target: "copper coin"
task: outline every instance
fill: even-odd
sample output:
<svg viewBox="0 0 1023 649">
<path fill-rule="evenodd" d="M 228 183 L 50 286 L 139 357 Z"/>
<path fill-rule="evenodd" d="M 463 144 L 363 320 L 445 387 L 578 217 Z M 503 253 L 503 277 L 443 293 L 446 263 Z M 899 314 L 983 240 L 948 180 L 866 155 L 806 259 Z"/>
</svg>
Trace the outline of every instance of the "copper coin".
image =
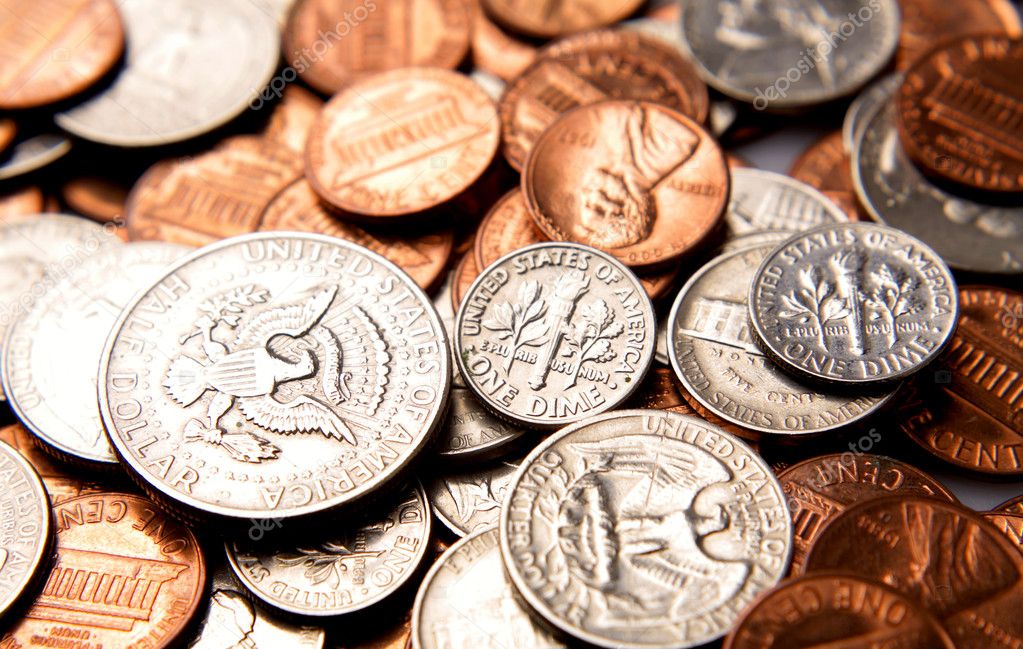
<svg viewBox="0 0 1023 649">
<path fill-rule="evenodd" d="M 796 464 L 779 473 L 778 478 L 786 495 L 794 527 L 794 545 L 791 574 L 802 574 L 806 557 L 824 527 L 850 506 L 869 499 L 893 495 L 932 497 L 951 502 L 956 501 L 953 495 L 934 478 L 908 464 L 884 456 L 850 452 L 815 457 Z M 863 438 L 874 443 L 881 440 L 876 431 Z"/>
<path fill-rule="evenodd" d="M 124 48 L 124 32 L 117 6 L 113 0 L 10 0 L 5 2 L 3 15 L 0 19 L 0 109 L 23 109 L 52 103 L 76 95 L 94 84 L 118 61 Z"/>
<path fill-rule="evenodd" d="M 103 222 L 112 222 L 121 218 L 125 210 L 129 188 L 113 179 L 108 177 L 94 176 L 86 176 L 69 180 L 61 188 L 61 197 L 66 205 L 76 212 L 93 219 Z"/>
<path fill-rule="evenodd" d="M 1003 34 L 1017 39 L 1023 32 L 1018 11 L 1011 0 L 944 0 L 938 3 L 931 0 L 899 0 L 901 12 L 901 24 L 899 44 L 896 54 L 896 69 L 905 70 L 913 64 L 937 42 L 971 34 Z"/>
<path fill-rule="evenodd" d="M 998 512 L 987 512 L 982 515 L 986 520 L 1002 531 L 1018 550 L 1023 551 L 1023 515 Z"/>
<path fill-rule="evenodd" d="M 1023 496 L 1017 496 L 995 507 L 993 511 L 1006 513 L 1023 515 Z"/>
<path fill-rule="evenodd" d="M 606 31 L 581 34 L 558 42 L 540 51 L 537 60 L 509 85 L 499 104 L 502 124 L 503 153 L 513 167 L 522 170 L 529 152 L 542 133 L 562 115 L 574 108 L 610 99 L 651 101 L 668 106 L 701 123 L 706 119 L 709 103 L 707 87 L 691 64 L 676 51 L 654 39 L 629 30 Z"/>
<path fill-rule="evenodd" d="M 959 505 L 921 497 L 894 496 L 866 501 L 849 509 L 825 527 L 806 560 L 807 573 L 825 570 L 850 570 L 863 577 L 885 583 L 922 605 L 938 618 L 958 649 L 989 649 L 993 646 L 1019 646 L 1023 639 L 1023 617 L 1019 613 L 1023 600 L 1023 556 L 1004 535 L 979 515 Z"/>
<path fill-rule="evenodd" d="M 38 187 L 28 186 L 8 193 L 0 194 L 0 222 L 8 221 L 8 219 L 37 214 L 45 212 L 45 197 L 43 193 Z"/>
<path fill-rule="evenodd" d="M 126 213 L 127 226 L 132 240 L 157 240 L 201 246 L 223 238 L 255 231 L 259 225 L 261 216 L 272 198 L 286 186 L 301 176 L 301 158 L 288 148 L 260 137 L 244 135 L 225 140 L 215 148 L 194 158 L 188 157 L 157 163 L 140 178 L 129 195 Z"/>
<path fill-rule="evenodd" d="M 283 190 L 271 200 L 261 218 L 260 231 L 272 230 L 310 232 L 324 234 L 356 243 L 388 259 L 400 267 L 423 289 L 433 286 L 445 268 L 453 245 L 453 231 L 449 229 L 411 236 L 402 235 L 393 231 L 375 233 L 345 221 L 327 210 L 304 178 L 300 178 Z"/>
<path fill-rule="evenodd" d="M 474 254 L 465 254 L 455 268 L 451 292 L 451 298 L 453 309 L 457 313 L 463 298 L 470 287 L 479 275 L 480 271 L 475 262 Z"/>
<path fill-rule="evenodd" d="M 473 250 L 477 268 L 485 268 L 510 252 L 523 247 L 549 240 L 537 227 L 528 209 L 521 189 L 516 188 L 501 198 L 484 218 L 477 229 Z"/>
<path fill-rule="evenodd" d="M 505 81 L 511 81 L 527 68 L 536 58 L 538 48 L 532 44 L 507 33 L 489 19 L 483 11 L 475 11 L 474 16 L 471 43 L 473 62 L 477 68 L 490 73 Z"/>
<path fill-rule="evenodd" d="M 720 148 L 705 130 L 686 116 L 658 103 L 627 101 L 608 101 L 584 106 L 564 115 L 540 137 L 529 157 L 522 182 L 527 204 L 540 230 L 553 241 L 574 241 L 602 249 L 631 267 L 651 267 L 675 260 L 699 246 L 721 220 L 729 194 L 729 174 Z"/>
<path fill-rule="evenodd" d="M 2 118 L 0 121 L 0 152 L 4 152 L 14 140 L 18 131 L 16 123 L 12 119 L 6 118 Z"/>
<path fill-rule="evenodd" d="M 924 373 L 913 385 L 916 398 L 906 399 L 896 414 L 900 429 L 927 451 L 948 463 L 977 472 L 998 475 L 1023 475 L 1023 332 L 1023 294 L 1003 288 L 979 286 L 962 286 L 959 291 L 960 313 L 958 327 L 946 351 L 937 363 L 938 370 Z"/>
<path fill-rule="evenodd" d="M 654 367 L 648 372 L 636 394 L 631 397 L 627 408 L 644 408 L 666 410 L 685 415 L 698 415 L 684 400 L 676 384 L 673 371 L 666 367 Z"/>
<path fill-rule="evenodd" d="M 483 90 L 462 74 L 440 69 L 408 68 L 372 76 L 351 86 L 330 99 L 313 127 L 306 150 L 306 175 L 316 192 L 335 207 L 367 218 L 378 219 L 420 212 L 447 202 L 471 186 L 486 170 L 494 157 L 500 135 L 495 106 Z"/>
<path fill-rule="evenodd" d="M 848 573 L 836 572 L 821 572 L 789 580 L 763 595 L 746 610 L 724 642 L 723 649 L 809 649 L 822 647 L 876 649 L 887 647 L 903 649 L 953 649 L 953 645 L 947 634 L 934 617 L 918 604 L 890 587 Z"/>
<path fill-rule="evenodd" d="M 310 130 L 323 107 L 324 102 L 312 93 L 295 84 L 291 84 L 281 94 L 280 100 L 273 108 L 269 118 L 261 133 L 264 138 L 283 145 L 300 154 L 304 151 Z"/>
<path fill-rule="evenodd" d="M 619 0 L 612 2 L 600 0 L 481 0 L 482 6 L 493 19 L 510 30 L 538 38 L 553 38 L 576 32 L 586 31 L 613 24 L 631 15 L 643 4 L 643 0 Z"/>
<path fill-rule="evenodd" d="M 76 497 L 52 508 L 57 537 L 55 561 L 43 589 L 25 616 L 0 638 L 0 647 L 145 647 L 153 649 L 171 646 L 190 623 L 201 602 L 206 580 L 205 562 L 196 538 L 188 528 L 165 515 L 151 500 L 129 494 L 107 492 Z"/>
<path fill-rule="evenodd" d="M 819 139 L 803 152 L 788 171 L 790 176 L 817 189 L 841 208 L 852 220 L 861 221 L 870 220 L 860 206 L 856 195 L 851 166 L 851 158 L 844 148 L 842 131 L 835 131 Z"/>
<path fill-rule="evenodd" d="M 32 466 L 41 478 L 52 505 L 56 505 L 84 494 L 103 491 L 101 484 L 88 477 L 75 474 L 44 450 L 45 446 L 21 424 L 15 423 L 0 428 L 0 440 L 15 448 Z"/>
<path fill-rule="evenodd" d="M 467 0 L 298 0 L 289 13 L 283 36 L 283 54 L 290 66 L 308 83 L 323 94 L 332 95 L 360 77 L 408 66 L 455 68 L 465 57 L 468 51 L 471 26 L 471 8 Z"/>
</svg>

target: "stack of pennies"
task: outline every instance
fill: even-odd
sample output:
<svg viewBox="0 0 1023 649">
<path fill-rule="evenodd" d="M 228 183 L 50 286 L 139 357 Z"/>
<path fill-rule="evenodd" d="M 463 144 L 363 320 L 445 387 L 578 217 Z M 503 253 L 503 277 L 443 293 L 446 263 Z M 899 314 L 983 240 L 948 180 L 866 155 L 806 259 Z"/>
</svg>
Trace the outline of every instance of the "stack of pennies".
<svg viewBox="0 0 1023 649">
<path fill-rule="evenodd" d="M 1023 647 L 1023 151 L 1023 23 L 1012 0 L 532 0 L 9 0 L 0 15 L 0 498 L 0 648 L 411 649 L 965 648 Z"/>
</svg>

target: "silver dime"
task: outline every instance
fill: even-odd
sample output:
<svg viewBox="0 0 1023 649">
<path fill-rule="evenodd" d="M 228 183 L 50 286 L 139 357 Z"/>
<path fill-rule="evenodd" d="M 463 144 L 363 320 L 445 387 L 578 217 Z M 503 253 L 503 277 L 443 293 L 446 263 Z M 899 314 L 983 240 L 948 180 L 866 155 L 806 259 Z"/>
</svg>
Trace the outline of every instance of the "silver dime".
<svg viewBox="0 0 1023 649">
<path fill-rule="evenodd" d="M 894 94 L 902 84 L 904 77 L 901 73 L 893 73 L 876 80 L 866 87 L 850 104 L 844 117 L 842 128 L 842 143 L 847 153 L 851 155 L 869 118 L 875 114 L 879 109 L 892 100 Z"/>
<path fill-rule="evenodd" d="M 741 236 L 768 231 L 802 232 L 824 224 L 849 222 L 849 218 L 836 204 L 820 192 L 809 185 L 784 175 L 768 171 L 748 168 L 731 169 L 731 194 L 725 217 L 726 237 L 728 241 Z"/>
<path fill-rule="evenodd" d="M 357 245 L 328 237 L 296 233 L 262 233 L 228 239 L 201 249 L 178 264 L 126 307 L 108 339 L 100 372 L 100 411 L 116 452 L 144 486 L 196 514 L 284 518 L 330 509 L 368 494 L 396 476 L 425 447 L 444 410 L 451 377 L 443 328 L 427 297 L 406 274 L 384 258 Z"/>
<path fill-rule="evenodd" d="M 501 461 L 482 466 L 463 470 L 447 471 L 434 478 L 428 485 L 428 493 L 434 514 L 449 529 L 458 536 L 464 536 L 497 524 L 502 504 L 513 476 L 518 468 L 521 456 L 514 461 Z"/>
<path fill-rule="evenodd" d="M 99 94 L 55 116 L 56 123 L 65 130 L 84 139 L 115 146 L 136 147 L 169 144 L 207 133 L 243 112 L 258 95 L 274 73 L 279 59 L 279 34 L 275 17 L 246 0 L 175 0 L 123 0 L 117 4 L 126 30 L 126 63 L 111 85 Z"/>
<path fill-rule="evenodd" d="M 952 274 L 940 257 L 922 242 L 897 229 L 870 223 L 852 223 L 822 227 L 792 238 L 765 257 L 750 286 L 749 313 L 757 344 L 787 369 L 807 378 L 843 385 L 866 385 L 905 378 L 932 362 L 950 340 L 958 319 L 958 294 Z"/>
<path fill-rule="evenodd" d="M 65 268 L 67 274 L 44 292 L 9 329 L 3 353 L 2 376 L 4 390 L 15 413 L 26 427 L 54 453 L 66 460 L 115 466 L 117 459 L 104 432 L 97 405 L 96 382 L 104 344 L 124 305 L 139 291 L 161 276 L 168 266 L 192 250 L 186 246 L 161 242 L 141 242 L 115 246 L 86 258 L 72 268 Z"/>
<path fill-rule="evenodd" d="M 483 403 L 502 416 L 531 427 L 552 428 L 608 410 L 622 403 L 638 387 L 653 360 L 655 317 L 649 298 L 636 276 L 616 259 L 592 248 L 572 243 L 543 243 L 525 247 L 501 258 L 483 271 L 467 292 L 456 317 L 456 355 L 463 378 Z"/>
<path fill-rule="evenodd" d="M 25 592 L 35 579 L 48 550 L 51 537 L 51 521 L 49 501 L 41 479 L 25 458 L 8 444 L 0 442 L 0 616 L 7 612 Z"/>
<path fill-rule="evenodd" d="M 568 634 L 593 645 L 610 648 L 678 648 L 699 646 L 724 635 L 749 603 L 786 575 L 792 544 L 791 524 L 782 489 L 768 465 L 743 441 L 700 419 L 659 410 L 627 410 L 605 414 L 568 426 L 535 449 L 521 465 L 502 510 L 500 526 L 502 556 L 513 585 L 529 605 L 548 622 Z"/>
<path fill-rule="evenodd" d="M 236 577 L 263 603 L 293 614 L 315 617 L 335 616 L 361 610 L 381 601 L 399 589 L 416 573 L 430 545 L 431 517 L 426 494 L 418 483 L 412 488 L 402 490 L 397 498 L 374 504 L 373 510 L 380 513 L 357 527 L 321 533 L 302 533 L 301 544 L 274 543 L 271 539 L 240 539 L 227 544 L 228 559 Z"/>
<path fill-rule="evenodd" d="M 509 445 L 518 440 L 526 430 L 494 415 L 492 411 L 483 406 L 470 390 L 463 388 L 453 388 L 450 393 L 450 401 L 445 425 L 438 431 L 435 450 L 440 457 L 453 461 L 476 460 L 497 457 L 506 451 Z"/>
<path fill-rule="evenodd" d="M 10 151 L 3 152 L 3 162 L 0 166 L 0 180 L 6 180 L 38 170 L 54 162 L 70 152 L 72 145 L 70 140 L 62 135 L 51 133 L 43 133 L 20 139 L 13 144 Z"/>
<path fill-rule="evenodd" d="M 425 578 L 417 594 L 412 615 L 412 646 L 416 649 L 443 649 L 456 648 L 563 649 L 563 645 L 538 626 L 515 600 L 513 591 L 503 572 L 498 529 L 490 527 L 457 542 L 440 557 Z"/>
<path fill-rule="evenodd" d="M 683 288 L 675 302 L 670 315 L 671 363 L 676 375 L 688 392 L 713 414 L 739 426 L 766 433 L 793 435 L 817 433 L 842 427 L 875 413 L 891 397 L 891 392 L 874 395 L 852 395 L 823 392 L 818 386 L 801 383 L 780 369 L 764 355 L 753 339 L 748 322 L 747 298 L 754 275 L 764 258 L 774 250 L 776 244 L 768 243 L 721 256 L 710 262 L 695 274 Z"/>
<path fill-rule="evenodd" d="M 683 2 L 682 10 L 683 41 L 706 81 L 724 94 L 753 105 L 757 110 L 794 108 L 825 102 L 850 94 L 867 82 L 887 64 L 898 43 L 900 22 L 899 7 L 896 0 L 822 0 L 816 3 L 797 0 L 723 0 L 716 2 Z"/>
<path fill-rule="evenodd" d="M 889 101 L 867 118 L 852 156 L 854 184 L 858 197 L 873 219 L 902 230 L 925 241 L 953 268 L 972 272 L 1015 274 L 1023 273 L 1023 205 L 988 205 L 948 193 L 927 180 L 909 159 L 900 142 L 895 122 L 895 106 Z"/>
</svg>

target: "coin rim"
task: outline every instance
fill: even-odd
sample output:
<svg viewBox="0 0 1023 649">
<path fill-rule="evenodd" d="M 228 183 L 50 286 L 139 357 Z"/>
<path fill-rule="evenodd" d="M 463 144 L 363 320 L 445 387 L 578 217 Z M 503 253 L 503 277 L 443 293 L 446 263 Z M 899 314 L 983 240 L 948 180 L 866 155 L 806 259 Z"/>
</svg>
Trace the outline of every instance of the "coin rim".
<svg viewBox="0 0 1023 649">
<path fill-rule="evenodd" d="M 0 439 L 0 453 L 6 454 L 22 470 L 26 481 L 35 492 L 36 504 L 40 506 L 42 536 L 34 554 L 30 559 L 25 578 L 16 584 L 9 597 L 0 600 L 0 619 L 4 616 L 26 596 L 26 589 L 42 576 L 40 570 L 45 559 L 49 558 L 51 549 L 54 545 L 54 528 L 49 495 L 38 472 L 23 454 L 9 444 Z"/>
</svg>

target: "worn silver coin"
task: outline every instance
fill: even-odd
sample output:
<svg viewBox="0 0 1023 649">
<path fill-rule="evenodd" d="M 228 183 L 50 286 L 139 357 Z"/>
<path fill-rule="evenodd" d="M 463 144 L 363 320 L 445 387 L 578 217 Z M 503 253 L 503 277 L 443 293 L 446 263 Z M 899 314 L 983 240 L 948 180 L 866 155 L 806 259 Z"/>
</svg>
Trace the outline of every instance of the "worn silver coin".
<svg viewBox="0 0 1023 649">
<path fill-rule="evenodd" d="M 513 584 L 522 597 L 542 618 L 562 631 L 589 644 L 609 648 L 679 648 L 700 646 L 724 635 L 751 601 L 786 575 L 792 544 L 792 528 L 782 489 L 769 467 L 744 441 L 700 419 L 660 410 L 626 410 L 604 414 L 566 427 L 532 451 L 518 470 L 502 510 L 500 525 L 502 559 Z"/>
<path fill-rule="evenodd" d="M 497 524 L 502 504 L 514 475 L 521 461 L 521 456 L 510 461 L 496 461 L 467 469 L 445 471 L 431 480 L 427 487 L 433 512 L 444 525 L 456 535 L 461 537 Z"/>
<path fill-rule="evenodd" d="M 497 416 L 482 404 L 472 391 L 464 388 L 455 388 L 450 391 L 448 412 L 445 424 L 438 430 L 435 451 L 439 457 L 453 461 L 475 461 L 499 456 L 507 450 L 508 446 L 517 441 L 527 430 Z"/>
<path fill-rule="evenodd" d="M 455 315 L 452 298 L 453 283 L 456 275 L 454 271 L 449 271 L 437 289 L 432 302 L 443 325 L 448 343 L 450 354 L 451 368 L 457 368 L 454 349 L 454 335 L 453 337 Z M 458 369 L 453 369 L 452 376 L 452 388 L 463 388 L 467 387 Z"/>
<path fill-rule="evenodd" d="M 134 147 L 164 145 L 202 135 L 222 125 L 261 100 L 259 96 L 276 69 L 279 57 L 279 35 L 276 18 L 247 0 L 175 0 L 123 0 L 117 4 L 124 23 L 127 41 L 125 65 L 110 86 L 95 96 L 55 116 L 56 125 L 78 137 L 107 145 Z"/>
<path fill-rule="evenodd" d="M 749 328 L 747 298 L 754 275 L 761 263 L 777 245 L 770 243 L 720 256 L 697 272 L 682 289 L 673 306 L 669 320 L 671 364 L 677 377 L 688 392 L 713 414 L 739 426 L 765 433 L 787 435 L 814 434 L 843 427 L 875 413 L 890 397 L 892 392 L 853 395 L 829 393 L 812 384 L 802 383 L 777 367 L 758 347 Z"/>
<path fill-rule="evenodd" d="M 36 578 L 42 564 L 48 557 L 52 528 L 49 503 L 46 490 L 38 474 L 21 454 L 6 443 L 0 442 L 0 616 L 6 613 L 24 595 Z"/>
<path fill-rule="evenodd" d="M 68 153 L 72 147 L 71 141 L 63 135 L 52 133 L 42 133 L 19 139 L 11 146 L 11 150 L 3 154 L 3 161 L 0 165 L 0 180 L 5 180 L 26 174 L 42 168 L 58 160 Z"/>
<path fill-rule="evenodd" d="M 126 467 L 147 489 L 196 514 L 280 519 L 327 510 L 363 497 L 398 475 L 426 446 L 443 413 L 450 381 L 449 357 L 442 325 L 427 297 L 404 272 L 378 254 L 339 239 L 302 233 L 261 233 L 228 239 L 201 249 L 176 265 L 126 307 L 107 341 L 100 373 L 100 411 L 111 441 Z"/>
<path fill-rule="evenodd" d="M 901 145 L 895 122 L 895 107 L 889 102 L 881 106 L 868 118 L 854 147 L 852 166 L 855 188 L 860 201 L 874 220 L 900 229 L 926 242 L 952 267 L 960 270 L 984 273 L 1023 274 L 1023 205 L 988 205 L 946 192 L 926 179 L 910 160 Z"/>
<path fill-rule="evenodd" d="M 755 248 L 767 244 L 776 245 L 790 238 L 793 234 L 792 232 L 780 231 L 765 231 L 763 232 L 756 232 L 736 237 L 725 242 L 720 249 L 719 254 L 725 254 L 749 248 Z"/>
<path fill-rule="evenodd" d="M 459 541 L 450 547 L 437 561 L 426 576 L 417 594 L 412 613 L 412 646 L 416 649 L 430 649 L 506 647 L 517 649 L 563 649 L 563 645 L 536 624 L 515 599 L 512 588 L 503 573 L 499 533 L 496 527 L 489 527 Z"/>
<path fill-rule="evenodd" d="M 336 616 L 362 610 L 385 599 L 407 583 L 425 558 L 430 542 L 432 520 L 426 493 L 417 482 L 414 487 L 402 490 L 395 499 L 374 503 L 374 515 L 358 526 L 304 534 L 300 545 L 292 543 L 275 543 L 270 539 L 239 539 L 227 543 L 228 560 L 236 576 L 263 603 L 293 614 L 314 617 Z"/>
<path fill-rule="evenodd" d="M 898 43 L 900 28 L 900 12 L 897 0 L 823 0 L 811 3 L 800 0 L 724 0 L 717 2 L 684 2 L 681 13 L 683 41 L 707 83 L 726 95 L 751 104 L 758 110 L 789 109 L 827 102 L 851 94 L 877 74 L 890 60 Z"/>
<path fill-rule="evenodd" d="M 916 373 L 933 361 L 950 341 L 958 320 L 958 293 L 951 271 L 940 257 L 924 243 L 895 228 L 869 223 L 849 223 L 821 227 L 788 240 L 765 257 L 750 286 L 749 315 L 756 341 L 772 358 L 797 375 L 838 385 L 861 386 L 902 379 Z"/>
<path fill-rule="evenodd" d="M 849 218 L 835 203 L 813 187 L 787 176 L 773 172 L 749 168 L 738 168 L 730 171 L 732 181 L 730 199 L 725 215 L 726 239 L 730 241 L 738 237 L 761 232 L 802 232 L 821 225 L 848 222 Z"/>
<path fill-rule="evenodd" d="M 481 401 L 501 416 L 529 427 L 554 428 L 611 409 L 625 401 L 638 387 L 653 360 L 656 325 L 653 307 L 638 278 L 614 257 L 586 246 L 570 243 L 542 243 L 526 247 L 506 255 L 486 268 L 468 290 L 457 314 L 455 328 L 456 356 L 462 376 Z"/>
<path fill-rule="evenodd" d="M 52 286 L 48 288 L 8 330 L 2 361 L 2 382 L 12 409 L 28 430 L 45 444 L 45 448 L 64 460 L 102 466 L 116 466 L 117 459 L 104 432 L 97 405 L 96 382 L 104 344 L 124 305 L 138 292 L 162 275 L 165 269 L 192 249 L 186 246 L 161 242 L 140 242 L 114 246 L 83 259 Z"/>
<path fill-rule="evenodd" d="M 842 140 L 846 153 L 851 155 L 854 150 L 856 141 L 860 139 L 862 132 L 870 117 L 874 115 L 883 106 L 892 100 L 894 94 L 902 84 L 904 77 L 901 73 L 894 73 L 882 77 L 864 88 L 856 98 L 852 101 L 847 109 L 843 120 L 842 131 Z"/>
</svg>

